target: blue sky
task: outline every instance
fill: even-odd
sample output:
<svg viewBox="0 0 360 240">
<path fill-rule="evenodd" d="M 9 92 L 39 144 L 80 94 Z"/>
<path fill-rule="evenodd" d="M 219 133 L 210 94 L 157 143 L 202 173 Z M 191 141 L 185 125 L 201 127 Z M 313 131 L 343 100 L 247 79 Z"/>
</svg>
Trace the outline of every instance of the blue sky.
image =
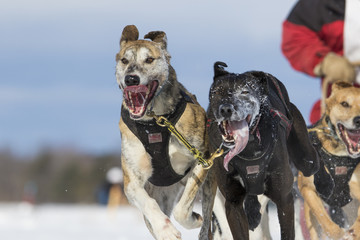
<svg viewBox="0 0 360 240">
<path fill-rule="evenodd" d="M 69 148 L 91 153 L 119 152 L 121 139 L 117 124 L 119 119 L 122 96 L 116 84 L 115 73 L 115 55 L 119 48 L 119 41 L 122 30 L 127 24 L 136 24 L 142 38 L 148 31 L 161 30 L 166 32 L 168 39 L 168 49 L 172 57 L 171 62 L 177 72 L 178 78 L 190 91 L 196 94 L 201 105 L 206 108 L 208 104 L 208 93 L 213 74 L 212 66 L 214 62 L 220 60 L 227 63 L 231 72 L 240 72 L 251 70 L 261 70 L 271 73 L 282 81 L 287 88 L 291 99 L 299 108 L 307 121 L 311 105 L 320 95 L 319 80 L 294 71 L 280 51 L 281 24 L 296 1 L 289 0 L 267 1 L 244 1 L 238 0 L 212 1 L 206 0 L 184 1 L 108 0 L 101 1 L 87 0 L 64 0 L 60 1 L 42 0 L 2 0 L 0 7 L 0 149 L 8 149 L 17 154 L 33 154 L 45 147 L 60 148 Z"/>
</svg>

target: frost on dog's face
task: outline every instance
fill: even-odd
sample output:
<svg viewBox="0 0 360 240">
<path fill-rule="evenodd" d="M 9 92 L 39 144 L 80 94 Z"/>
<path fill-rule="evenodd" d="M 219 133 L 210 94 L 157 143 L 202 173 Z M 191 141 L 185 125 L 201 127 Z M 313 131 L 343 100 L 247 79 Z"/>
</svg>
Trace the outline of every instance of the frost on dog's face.
<svg viewBox="0 0 360 240">
<path fill-rule="evenodd" d="M 136 119 L 143 117 L 149 105 L 168 78 L 170 56 L 166 49 L 166 35 L 162 32 L 151 32 L 146 35 L 145 38 L 149 38 L 153 41 L 142 40 L 138 40 L 138 33 L 135 26 L 127 26 L 124 29 L 120 42 L 120 51 L 116 56 L 116 76 L 119 87 L 123 92 L 125 107 L 129 110 L 131 118 Z"/>
<path fill-rule="evenodd" d="M 261 81 L 249 73 L 237 74 L 229 73 L 222 69 L 216 69 L 216 63 L 215 66 L 215 74 L 214 81 L 211 87 L 209 96 L 210 106 L 213 113 L 226 147 L 231 148 L 230 152 L 224 157 L 224 166 L 226 170 L 231 159 L 245 148 L 248 142 L 249 134 L 256 125 L 260 112 L 261 105 L 265 98 L 263 92 Z"/>
<path fill-rule="evenodd" d="M 258 116 L 260 108 L 260 98 L 259 93 L 257 90 L 258 86 L 253 86 L 253 82 L 241 78 L 245 77 L 241 75 L 232 75 L 218 80 L 212 85 L 210 95 L 210 105 L 214 113 L 217 122 L 232 121 L 239 121 L 244 120 L 248 123 L 249 127 L 253 125 L 256 117 Z"/>
<path fill-rule="evenodd" d="M 343 141 L 350 156 L 354 158 L 360 157 L 360 89 L 353 86 L 347 83 L 343 83 L 339 82 L 334 84 L 332 88 L 332 93 L 326 101 L 326 112 L 329 117 L 331 122 L 335 128 L 337 136 Z"/>
</svg>

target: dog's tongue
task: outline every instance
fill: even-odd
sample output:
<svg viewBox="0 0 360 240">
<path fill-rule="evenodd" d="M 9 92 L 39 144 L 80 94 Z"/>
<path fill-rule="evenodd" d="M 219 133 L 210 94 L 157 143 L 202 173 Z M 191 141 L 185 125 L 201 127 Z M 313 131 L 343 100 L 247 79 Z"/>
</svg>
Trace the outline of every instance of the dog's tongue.
<svg viewBox="0 0 360 240">
<path fill-rule="evenodd" d="M 241 121 L 230 121 L 228 124 L 228 132 L 232 134 L 235 140 L 235 145 L 224 158 L 224 167 L 228 172 L 228 165 L 231 160 L 234 156 L 238 154 L 244 149 L 248 142 L 249 136 L 249 127 L 245 119 Z"/>
<path fill-rule="evenodd" d="M 349 146 L 350 144 L 352 149 L 356 154 L 359 150 L 360 144 L 360 130 L 354 130 L 352 131 L 347 131 L 347 134 L 348 138 L 347 138 L 349 141 Z"/>
</svg>

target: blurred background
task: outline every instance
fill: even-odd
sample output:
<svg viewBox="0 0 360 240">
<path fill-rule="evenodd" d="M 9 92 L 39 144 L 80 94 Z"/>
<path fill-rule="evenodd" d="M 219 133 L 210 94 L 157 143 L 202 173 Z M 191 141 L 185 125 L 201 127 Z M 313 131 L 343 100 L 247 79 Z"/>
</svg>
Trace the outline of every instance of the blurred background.
<svg viewBox="0 0 360 240">
<path fill-rule="evenodd" d="M 319 81 L 294 71 L 281 53 L 281 25 L 296 0 L 263 1 L 244 1 L 238 0 L 210 1 L 206 0 L 188 1 L 106 0 L 102 1 L 88 0 L 31 0 L 1 0 L 0 5 L 0 202 L 5 204 L 27 202 L 35 206 L 43 204 L 100 204 L 99 191 L 106 180 L 106 173 L 113 167 L 120 167 L 120 147 L 121 139 L 118 127 L 122 97 L 115 80 L 115 55 L 119 50 L 119 42 L 122 30 L 127 24 L 136 24 L 142 38 L 148 31 L 161 30 L 166 32 L 168 40 L 168 49 L 172 57 L 171 61 L 179 79 L 192 93 L 196 94 L 201 105 L 207 109 L 208 93 L 213 74 L 213 63 L 220 60 L 227 63 L 230 71 L 239 73 L 250 70 L 261 70 L 271 73 L 283 82 L 287 88 L 291 99 L 298 107 L 307 121 L 312 103 L 320 96 Z M 0 210 L 0 226 L 6 227 L 10 217 Z M 118 239 L 143 239 L 127 233 L 118 235 Z M 6 239 L 22 239 L 9 233 Z M 140 226 L 144 226 L 140 217 Z"/>
</svg>

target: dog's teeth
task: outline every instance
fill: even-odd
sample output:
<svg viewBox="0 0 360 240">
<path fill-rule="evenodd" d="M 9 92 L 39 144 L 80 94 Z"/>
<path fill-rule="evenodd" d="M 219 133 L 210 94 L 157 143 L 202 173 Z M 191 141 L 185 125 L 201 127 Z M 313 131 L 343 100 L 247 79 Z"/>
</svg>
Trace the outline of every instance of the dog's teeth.
<svg viewBox="0 0 360 240">
<path fill-rule="evenodd" d="M 223 125 L 224 131 L 227 137 L 229 135 L 226 122 L 227 121 L 223 121 Z"/>
<path fill-rule="evenodd" d="M 134 105 L 131 92 L 129 92 L 129 96 L 131 107 L 134 108 Z"/>
<path fill-rule="evenodd" d="M 130 91 L 129 95 L 130 103 L 133 105 L 132 95 Z"/>
</svg>

